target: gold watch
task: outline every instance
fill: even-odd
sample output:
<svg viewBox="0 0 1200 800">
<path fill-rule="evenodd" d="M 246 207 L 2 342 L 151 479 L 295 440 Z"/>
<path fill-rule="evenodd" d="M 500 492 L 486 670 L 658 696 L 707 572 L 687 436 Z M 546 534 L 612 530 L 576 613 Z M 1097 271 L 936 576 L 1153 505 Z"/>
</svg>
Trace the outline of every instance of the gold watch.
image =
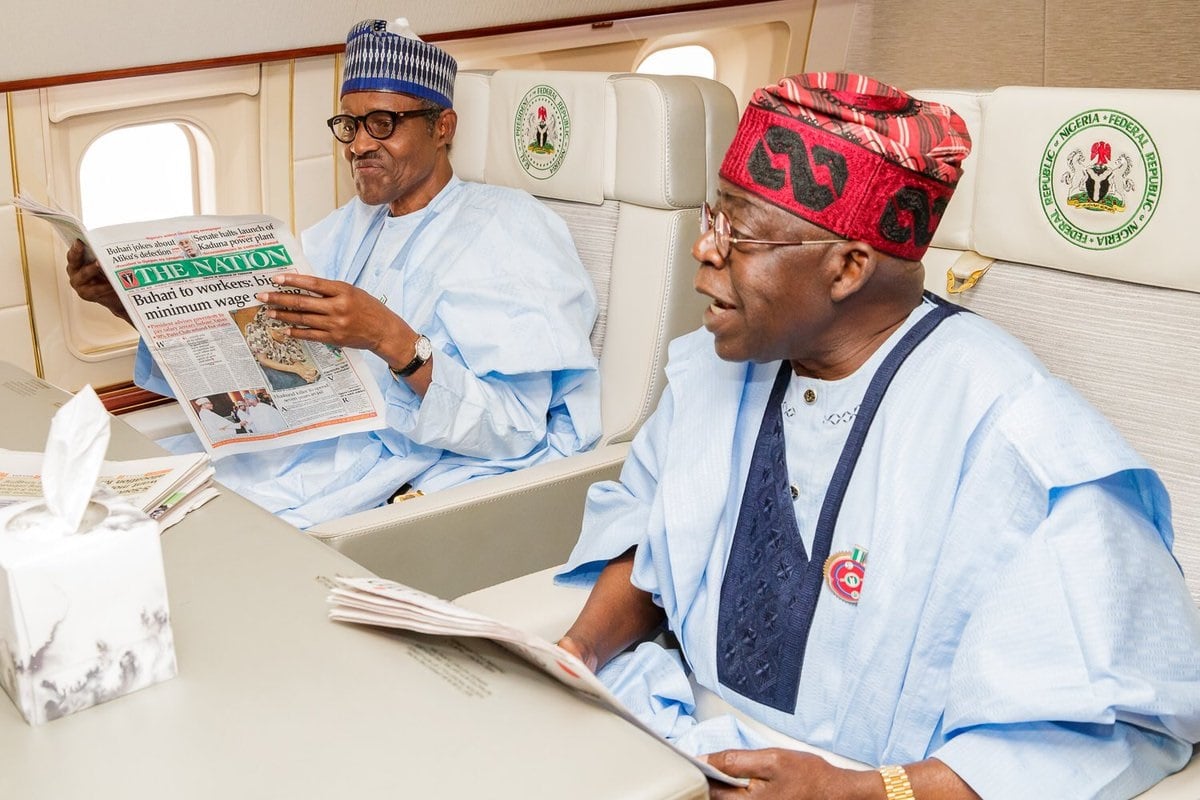
<svg viewBox="0 0 1200 800">
<path fill-rule="evenodd" d="M 878 771 L 883 780 L 887 800 L 916 800 L 906 772 L 902 766 L 896 765 L 881 766 Z"/>
</svg>

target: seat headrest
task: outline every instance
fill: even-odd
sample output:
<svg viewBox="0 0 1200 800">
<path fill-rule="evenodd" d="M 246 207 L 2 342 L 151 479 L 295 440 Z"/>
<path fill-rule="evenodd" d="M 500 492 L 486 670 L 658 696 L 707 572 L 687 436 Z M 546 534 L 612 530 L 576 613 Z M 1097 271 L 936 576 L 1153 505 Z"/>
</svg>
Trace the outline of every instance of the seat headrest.
<svg viewBox="0 0 1200 800">
<path fill-rule="evenodd" d="M 702 203 L 711 177 L 683 164 L 708 163 L 714 176 L 717 161 L 732 137 L 737 112 L 732 94 L 719 84 L 699 78 L 588 72 L 504 70 L 460 73 L 455 87 L 459 126 L 451 153 L 457 174 L 465 179 L 522 188 L 536 196 L 598 204 L 609 198 L 666 209 L 694 207 Z"/>
<path fill-rule="evenodd" d="M 1031 264 L 1130 282 L 1200 292 L 1200 255 L 1186 236 L 1195 230 L 1196 202 L 1190 199 L 1193 186 L 1200 185 L 1200 161 L 1193 151 L 1200 122 L 1200 91 L 1002 87 L 990 93 L 923 92 L 919 95 L 950 104 L 964 117 L 975 142 L 962 183 L 950 204 L 934 242 L 936 246 L 975 250 L 991 259 Z"/>
</svg>

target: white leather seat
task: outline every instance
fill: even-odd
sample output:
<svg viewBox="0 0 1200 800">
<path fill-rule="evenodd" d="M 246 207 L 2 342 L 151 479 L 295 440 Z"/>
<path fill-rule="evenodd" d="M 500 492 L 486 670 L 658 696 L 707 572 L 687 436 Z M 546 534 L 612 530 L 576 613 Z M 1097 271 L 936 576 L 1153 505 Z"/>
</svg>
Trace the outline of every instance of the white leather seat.
<svg viewBox="0 0 1200 800">
<path fill-rule="evenodd" d="M 460 73 L 454 92 L 460 123 L 451 154 L 457 174 L 464 179 L 518 187 L 540 198 L 565 220 L 597 289 L 601 312 L 591 338 L 600 363 L 603 437 L 591 452 L 335 520 L 310 528 L 309 533 L 380 575 L 449 597 L 557 563 L 564 559 L 577 536 L 585 492 L 592 482 L 617 476 L 632 437 L 654 408 L 665 382 L 663 370 L 667 341 L 699 326 L 704 300 L 691 288 L 696 265 L 689 252 L 697 231 L 698 214 L 738 120 L 733 94 L 720 83 L 697 78 L 582 72 L 496 71 Z M 525 139 L 541 106 L 560 134 L 569 126 L 569 141 L 557 140 L 555 153 L 531 164 Z"/>
<path fill-rule="evenodd" d="M 1200 253 L 1195 246 L 1195 207 L 1190 188 L 1200 183 L 1200 165 L 1191 152 L 1200 112 L 1200 92 L 1004 87 L 988 93 L 933 91 L 914 94 L 949 104 L 967 120 L 975 148 L 925 261 L 928 287 L 945 295 L 948 267 L 960 281 L 985 266 L 989 269 L 974 287 L 951 298 L 999 323 L 1022 340 L 1056 373 L 1065 378 L 1105 414 L 1160 474 L 1172 496 L 1176 554 L 1194 599 L 1200 604 L 1200 319 Z M 464 605 L 555 639 L 566 630 L 581 608 L 587 592 L 553 585 L 548 570 L 459 598 Z M 1079 148 L 1088 159 L 1096 141 L 1109 145 L 1108 164 L 1124 155 L 1133 168 L 1114 171 L 1125 212 L 1077 208 L 1066 203 L 1071 153 Z M 1145 800 L 1194 800 L 1200 796 L 1200 751 L 1186 768 L 1140 796 Z"/>
</svg>

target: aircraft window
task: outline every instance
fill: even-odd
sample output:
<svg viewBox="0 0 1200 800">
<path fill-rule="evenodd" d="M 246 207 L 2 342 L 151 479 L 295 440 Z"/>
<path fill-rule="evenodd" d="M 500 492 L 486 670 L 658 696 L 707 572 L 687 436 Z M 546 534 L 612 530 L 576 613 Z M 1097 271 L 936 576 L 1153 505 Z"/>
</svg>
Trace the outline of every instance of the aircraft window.
<svg viewBox="0 0 1200 800">
<path fill-rule="evenodd" d="M 101 135 L 87 148 L 80 162 L 80 191 L 82 219 L 89 228 L 159 218 L 211 212 L 214 178 L 212 151 L 208 138 L 192 125 L 175 121 L 121 127 Z"/>
<path fill-rule="evenodd" d="M 715 61 L 713 55 L 707 48 L 696 45 L 688 45 L 663 49 L 654 52 L 641 61 L 635 71 L 644 74 L 675 75 L 689 75 L 712 79 L 715 75 Z"/>
</svg>

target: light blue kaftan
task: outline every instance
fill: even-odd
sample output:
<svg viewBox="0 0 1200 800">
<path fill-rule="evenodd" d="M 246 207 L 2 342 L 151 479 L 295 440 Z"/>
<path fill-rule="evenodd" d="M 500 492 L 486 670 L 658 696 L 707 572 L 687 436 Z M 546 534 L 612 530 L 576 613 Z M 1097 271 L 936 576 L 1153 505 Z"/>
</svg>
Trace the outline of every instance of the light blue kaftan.
<svg viewBox="0 0 1200 800">
<path fill-rule="evenodd" d="M 1184 764 L 1200 734 L 1200 620 L 1172 554 L 1168 497 L 1158 478 L 1101 416 L 1006 333 L 973 314 L 959 314 L 942 323 L 901 367 L 870 429 L 835 530 L 832 551 L 868 550 L 861 601 L 853 606 L 822 586 L 806 651 L 795 713 L 789 714 L 752 702 L 718 684 L 715 654 L 719 595 L 753 444 L 778 364 L 729 363 L 716 358 L 710 335 L 701 330 L 672 343 L 665 396 L 635 441 L 619 482 L 596 484 L 589 494 L 583 534 L 560 579 L 576 584 L 589 582 L 609 559 L 637 545 L 632 581 L 661 602 L 697 681 L 746 714 L 794 738 L 867 764 L 906 763 L 936 755 L 985 798 L 1131 797 Z M 683 733 L 699 751 L 762 745 L 725 719 L 706 734 L 681 722 L 665 700 L 679 687 L 678 666 L 654 647 L 645 646 L 601 674 L 619 686 L 636 687 L 628 672 L 641 671 L 644 696 L 623 698 L 650 713 L 665 713 L 664 733 Z M 814 389 L 817 420 L 836 426 L 855 413 L 855 381 L 863 386 L 907 324 L 854 375 L 840 383 L 798 378 L 784 405 L 804 415 L 803 388 Z M 813 463 L 787 464 L 793 480 L 817 482 L 798 491 L 796 518 L 808 542 L 843 435 L 812 430 Z M 788 441 L 789 463 L 806 444 Z M 826 395 L 842 405 L 820 408 Z"/>
<path fill-rule="evenodd" d="M 256 453 L 229 456 L 215 461 L 218 481 L 300 527 L 382 504 L 406 481 L 428 492 L 588 449 L 601 434 L 598 369 L 588 338 L 597 313 L 594 291 L 563 222 L 528 194 L 506 188 L 463 182 L 454 177 L 426 208 L 402 217 L 387 217 L 385 206 L 368 206 L 355 199 L 302 234 L 303 250 L 317 276 L 350 282 L 377 297 L 432 342 L 435 352 L 432 383 L 422 401 L 403 381 L 395 381 L 383 360 L 368 352 L 363 355 L 388 404 L 386 429 Z M 148 389 L 169 395 L 169 387 L 142 346 L 135 369 L 135 382 Z M 194 436 L 183 448 L 199 449 Z"/>
</svg>

